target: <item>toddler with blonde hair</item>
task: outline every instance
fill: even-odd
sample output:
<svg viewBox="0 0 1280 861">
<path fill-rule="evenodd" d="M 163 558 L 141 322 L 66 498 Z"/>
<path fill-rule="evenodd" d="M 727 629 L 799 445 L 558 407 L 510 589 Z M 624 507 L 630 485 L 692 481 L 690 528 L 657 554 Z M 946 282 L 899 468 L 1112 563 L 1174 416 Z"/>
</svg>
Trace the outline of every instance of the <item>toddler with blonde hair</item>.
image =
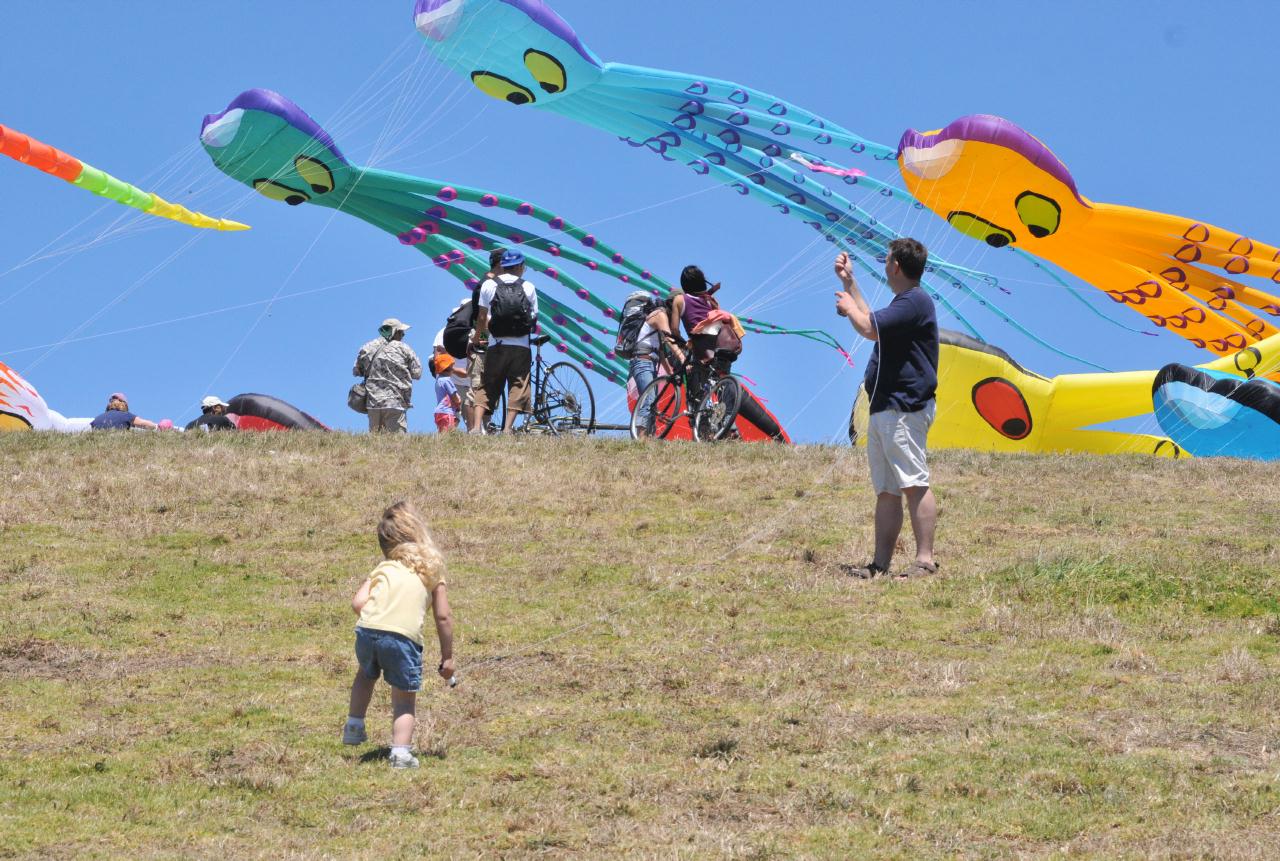
<svg viewBox="0 0 1280 861">
<path fill-rule="evenodd" d="M 385 510 L 377 529 L 378 540 L 385 559 L 371 573 L 353 597 L 351 606 L 359 618 L 356 628 L 355 652 L 359 665 L 351 689 L 349 714 L 342 738 L 344 744 L 355 745 L 367 741 L 364 719 L 377 679 L 383 675 L 391 688 L 393 716 L 390 763 L 393 768 L 416 768 L 420 764 L 411 752 L 416 718 L 416 693 L 421 689 L 423 664 L 422 630 L 427 608 L 432 607 L 440 649 L 439 675 L 446 680 L 453 678 L 452 627 L 442 556 L 431 539 L 425 523 L 410 503 L 400 501 Z"/>
</svg>

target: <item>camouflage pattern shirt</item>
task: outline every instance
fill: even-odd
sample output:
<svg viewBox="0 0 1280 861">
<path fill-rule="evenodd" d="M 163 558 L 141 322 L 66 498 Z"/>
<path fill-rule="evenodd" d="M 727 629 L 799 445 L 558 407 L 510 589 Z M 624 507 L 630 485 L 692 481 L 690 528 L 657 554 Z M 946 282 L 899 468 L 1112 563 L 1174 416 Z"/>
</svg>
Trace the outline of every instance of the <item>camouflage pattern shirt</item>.
<svg viewBox="0 0 1280 861">
<path fill-rule="evenodd" d="M 403 341 L 387 341 L 380 336 L 362 346 L 357 356 L 353 371 L 354 376 L 367 377 L 368 407 L 372 409 L 410 409 L 413 381 L 421 379 L 423 374 L 423 366 L 413 349 Z"/>
</svg>

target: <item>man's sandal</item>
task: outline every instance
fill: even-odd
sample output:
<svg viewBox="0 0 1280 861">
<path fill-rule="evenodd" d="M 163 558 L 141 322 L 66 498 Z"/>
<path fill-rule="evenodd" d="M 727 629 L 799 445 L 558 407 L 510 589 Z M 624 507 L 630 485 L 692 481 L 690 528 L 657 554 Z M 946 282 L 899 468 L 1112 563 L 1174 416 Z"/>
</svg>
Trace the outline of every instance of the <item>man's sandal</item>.
<svg viewBox="0 0 1280 861">
<path fill-rule="evenodd" d="M 888 571 L 873 561 L 863 565 L 857 566 L 847 563 L 839 565 L 841 572 L 847 575 L 860 579 L 868 580 L 887 575 Z"/>
<path fill-rule="evenodd" d="M 938 573 L 940 567 L 938 563 L 928 563 L 916 561 L 898 575 L 898 579 L 913 579 L 935 575 Z"/>
</svg>

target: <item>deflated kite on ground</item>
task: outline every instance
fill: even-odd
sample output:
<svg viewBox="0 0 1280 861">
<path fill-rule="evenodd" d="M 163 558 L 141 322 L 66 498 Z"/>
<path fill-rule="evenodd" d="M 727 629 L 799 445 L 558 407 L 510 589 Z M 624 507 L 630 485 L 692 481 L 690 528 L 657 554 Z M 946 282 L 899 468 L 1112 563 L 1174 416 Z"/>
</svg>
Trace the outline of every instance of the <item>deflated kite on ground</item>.
<svg viewBox="0 0 1280 861">
<path fill-rule="evenodd" d="M 149 214 L 199 228 L 226 231 L 248 230 L 248 226 L 234 221 L 213 218 L 167 201 L 157 195 L 143 191 L 87 164 L 57 149 L 0 124 L 0 153 L 78 186 L 98 195 Z"/>
<path fill-rule="evenodd" d="M 927 132 L 907 131 L 900 141 L 898 160 L 907 187 L 919 200 L 960 232 L 995 247 L 1016 247 L 1057 264 L 1097 288 L 1116 303 L 1144 315 L 1157 328 L 1168 330 L 1220 356 L 1228 356 L 1278 331 L 1264 316 L 1280 318 L 1280 298 L 1224 276 L 1251 275 L 1280 283 L 1280 249 L 1200 221 L 1116 205 L 1096 203 L 1082 197 L 1066 167 L 1043 143 L 1011 122 L 991 115 L 962 117 L 941 130 Z"/>
<path fill-rule="evenodd" d="M 1274 336 L 1227 359 L 1198 368 L 1175 364 L 1167 365 L 1156 374 L 1152 387 L 1155 415 L 1162 429 L 1184 449 L 1197 456 L 1227 456 L 1270 461 L 1280 460 L 1280 386 L 1263 376 L 1280 368 L 1280 336 Z"/>
<path fill-rule="evenodd" d="M 0 432 L 11 431 L 52 431 L 75 433 L 87 430 L 92 418 L 77 418 L 69 419 L 49 408 L 37 390 L 4 363 L 0 363 Z"/>
<path fill-rule="evenodd" d="M 1280 335 L 1195 369 L 1172 364 L 1159 371 L 1062 375 L 1048 379 L 1024 368 L 1006 352 L 955 332 L 941 331 L 936 420 L 928 436 L 930 448 L 961 448 L 1007 452 L 1147 453 L 1165 457 L 1228 456 L 1269 460 L 1280 460 L 1280 387 L 1261 376 L 1280 367 Z M 1109 423 L 1152 415 L 1167 437 L 1107 429 Z M 867 397 L 860 391 L 850 422 L 850 438 L 864 443 L 867 424 Z"/>
<path fill-rule="evenodd" d="M 268 90 L 250 90 L 235 98 L 224 112 L 205 117 L 200 138 L 217 168 L 270 198 L 293 205 L 308 203 L 344 211 L 398 237 L 403 244 L 415 247 L 468 287 L 475 286 L 489 269 L 487 251 L 518 244 L 551 257 L 556 265 L 532 253 L 526 255 L 526 264 L 598 310 L 608 324 L 594 322 L 543 291 L 539 303 L 539 324 L 557 349 L 615 383 L 624 385 L 629 369 L 612 351 L 619 309 L 558 267 L 560 262 L 571 263 L 665 297 L 672 286 L 583 230 L 536 204 L 478 189 L 353 165 L 343 156 L 328 133 L 288 98 Z M 819 330 L 794 330 L 747 318 L 744 328 L 755 333 L 800 335 L 843 352 L 834 337 Z M 529 219 L 564 237 L 554 240 L 495 218 L 493 212 L 504 210 Z"/>
<path fill-rule="evenodd" d="M 1149 453 L 1176 458 L 1181 452 L 1166 438 L 1094 428 L 1095 426 L 1151 413 L 1151 383 L 1156 372 L 1100 373 L 1065 375 L 1047 378 L 1026 369 L 1003 350 L 951 331 L 942 329 L 938 371 L 937 416 L 927 440 L 931 448 L 961 448 L 1006 452 Z M 851 420 L 851 436 L 864 443 L 867 423 L 867 397 L 860 391 Z"/>
<path fill-rule="evenodd" d="M 237 428 L 242 431 L 329 430 L 323 423 L 296 407 L 276 397 L 253 393 L 246 393 L 235 396 L 228 401 L 228 414 L 232 415 Z"/>
</svg>

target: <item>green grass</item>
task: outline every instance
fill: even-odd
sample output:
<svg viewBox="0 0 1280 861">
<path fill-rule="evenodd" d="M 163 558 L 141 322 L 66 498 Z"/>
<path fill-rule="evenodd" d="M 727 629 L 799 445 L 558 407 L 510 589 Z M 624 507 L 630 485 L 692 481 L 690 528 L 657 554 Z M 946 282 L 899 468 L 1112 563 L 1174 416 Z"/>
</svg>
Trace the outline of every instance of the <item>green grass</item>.
<svg viewBox="0 0 1280 861">
<path fill-rule="evenodd" d="M 506 857 L 1273 858 L 1280 843 L 1280 542 L 1276 530 L 1280 494 L 1257 463 L 942 453 L 935 457 L 943 576 L 929 580 L 861 583 L 840 576 L 836 564 L 868 558 L 871 498 L 861 456 L 847 449 L 293 435 L 227 437 L 6 435 L 0 447 L 0 761 L 0 857 Z M 353 665 L 349 596 L 378 557 L 372 530 L 382 506 L 405 497 L 424 508 L 448 560 L 463 682 L 455 691 L 433 684 L 419 700 L 421 770 L 395 774 L 385 766 L 390 700 L 381 687 L 370 714 L 371 745 L 349 749 L 338 742 Z"/>
</svg>

